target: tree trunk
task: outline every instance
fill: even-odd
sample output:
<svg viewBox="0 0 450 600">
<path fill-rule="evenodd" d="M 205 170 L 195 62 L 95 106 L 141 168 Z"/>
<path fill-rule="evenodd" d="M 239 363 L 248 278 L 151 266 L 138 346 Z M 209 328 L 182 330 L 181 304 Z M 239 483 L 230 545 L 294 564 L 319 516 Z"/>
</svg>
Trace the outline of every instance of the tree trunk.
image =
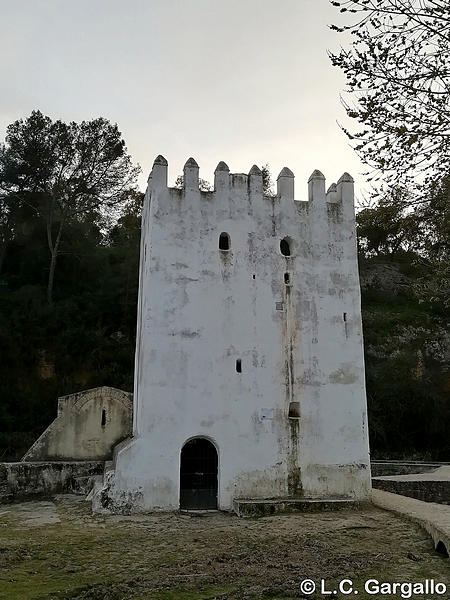
<svg viewBox="0 0 450 600">
<path fill-rule="evenodd" d="M 4 261 L 6 256 L 7 248 L 13 237 L 11 230 L 11 217 L 9 217 L 3 227 L 2 237 L 2 241 L 0 247 L 0 277 L 3 270 Z"/>
<path fill-rule="evenodd" d="M 6 242 L 5 242 L 1 245 L 0 250 L 0 275 L 1 277 L 4 261 L 6 253 Z"/>
<path fill-rule="evenodd" d="M 47 300 L 50 305 L 53 303 L 53 294 L 54 278 L 57 256 L 57 249 L 54 249 L 51 253 L 51 257 L 49 273 L 47 289 Z"/>
<path fill-rule="evenodd" d="M 64 221 L 64 217 L 61 217 L 57 235 L 54 245 L 51 242 L 52 238 L 51 233 L 51 221 L 48 222 L 47 227 L 47 235 L 49 243 L 49 246 L 51 257 L 48 280 L 47 291 L 47 300 L 50 305 L 53 303 L 53 298 L 54 280 L 56 264 L 61 238 Z"/>
</svg>

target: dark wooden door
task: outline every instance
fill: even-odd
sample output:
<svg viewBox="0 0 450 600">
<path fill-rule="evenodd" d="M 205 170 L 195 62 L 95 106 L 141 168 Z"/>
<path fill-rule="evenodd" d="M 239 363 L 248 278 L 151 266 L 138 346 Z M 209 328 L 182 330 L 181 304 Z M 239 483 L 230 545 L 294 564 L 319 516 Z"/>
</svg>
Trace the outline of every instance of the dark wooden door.
<svg viewBox="0 0 450 600">
<path fill-rule="evenodd" d="M 218 458 L 216 449 L 210 441 L 204 438 L 195 438 L 186 443 L 182 449 L 181 453 L 180 472 L 180 508 L 194 510 L 217 509 L 218 473 Z"/>
</svg>

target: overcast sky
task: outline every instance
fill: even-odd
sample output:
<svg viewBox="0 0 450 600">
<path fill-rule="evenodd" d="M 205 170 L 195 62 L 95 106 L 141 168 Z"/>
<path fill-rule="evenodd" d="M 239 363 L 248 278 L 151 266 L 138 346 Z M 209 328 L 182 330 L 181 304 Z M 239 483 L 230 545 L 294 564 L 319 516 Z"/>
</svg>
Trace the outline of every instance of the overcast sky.
<svg viewBox="0 0 450 600">
<path fill-rule="evenodd" d="M 140 182 L 143 189 L 155 156 L 162 153 L 169 161 L 169 181 L 173 183 L 188 157 L 193 156 L 199 164 L 201 177 L 213 182 L 213 172 L 218 162 L 223 159 L 233 172 L 248 172 L 253 164 L 270 164 L 274 179 L 283 166 L 291 168 L 296 176 L 296 199 L 305 199 L 307 178 L 316 167 L 322 170 L 329 185 L 347 170 L 362 184 L 360 173 L 364 170 L 336 121 L 345 121 L 339 95 L 344 85 L 344 75 L 330 65 L 326 49 L 336 49 L 346 40 L 327 27 L 340 16 L 327 0 L 0 0 L 1 15 L 0 22 L 0 136 L 3 141 L 7 125 L 37 109 L 53 118 L 78 121 L 103 116 L 118 124 L 133 160 L 141 165 L 143 172 Z"/>
</svg>

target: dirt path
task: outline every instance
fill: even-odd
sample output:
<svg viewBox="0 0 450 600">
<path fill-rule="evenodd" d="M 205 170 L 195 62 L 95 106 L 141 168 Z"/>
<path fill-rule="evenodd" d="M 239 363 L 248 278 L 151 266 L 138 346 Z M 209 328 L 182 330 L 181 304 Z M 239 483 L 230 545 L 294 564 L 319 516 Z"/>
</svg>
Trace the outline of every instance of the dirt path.
<svg viewBox="0 0 450 600">
<path fill-rule="evenodd" d="M 360 512 L 346 511 L 269 517 L 257 520 L 244 520 L 228 514 L 214 513 L 207 516 L 168 514 L 127 517 L 91 515 L 89 504 L 75 496 L 60 496 L 53 502 L 33 502 L 0 507 L 0 599 L 11 600 L 45 599 L 106 600 L 167 600 L 232 599 L 301 598 L 300 582 L 306 578 L 319 582 L 324 577 L 330 590 L 343 578 L 352 579 L 361 599 L 377 597 L 364 593 L 363 581 L 372 577 L 382 581 L 420 582 L 427 578 L 450 584 L 450 561 L 435 553 L 430 537 L 418 527 L 382 510 L 371 507 Z M 327 597 L 317 593 L 307 597 L 315 599 Z M 417 594 L 414 599 L 431 598 Z M 339 593 L 333 598 L 349 598 Z"/>
</svg>

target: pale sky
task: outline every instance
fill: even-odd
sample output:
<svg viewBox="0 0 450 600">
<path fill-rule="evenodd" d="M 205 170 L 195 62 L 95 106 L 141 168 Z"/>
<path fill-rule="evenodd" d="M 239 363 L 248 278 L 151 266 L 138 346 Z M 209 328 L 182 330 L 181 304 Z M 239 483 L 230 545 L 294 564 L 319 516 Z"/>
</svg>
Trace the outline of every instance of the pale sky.
<svg viewBox="0 0 450 600">
<path fill-rule="evenodd" d="M 253 165 L 269 163 L 274 180 L 283 166 L 291 168 L 296 176 L 295 198 L 306 199 L 308 177 L 316 167 L 325 174 L 328 186 L 345 171 L 350 172 L 361 188 L 363 168 L 336 121 L 346 122 L 339 96 L 345 84 L 344 75 L 330 64 L 326 50 L 336 50 L 346 39 L 327 28 L 330 23 L 339 21 L 339 15 L 327 0 L 0 0 L 0 139 L 4 140 L 6 125 L 38 108 L 53 119 L 81 121 L 103 116 L 118 124 L 133 160 L 141 165 L 143 172 L 139 182 L 142 190 L 156 154 L 163 154 L 169 162 L 169 183 L 173 183 L 188 158 L 193 155 L 200 167 L 200 177 L 212 182 L 215 166 L 223 159 L 233 172 L 248 172 Z"/>
</svg>

